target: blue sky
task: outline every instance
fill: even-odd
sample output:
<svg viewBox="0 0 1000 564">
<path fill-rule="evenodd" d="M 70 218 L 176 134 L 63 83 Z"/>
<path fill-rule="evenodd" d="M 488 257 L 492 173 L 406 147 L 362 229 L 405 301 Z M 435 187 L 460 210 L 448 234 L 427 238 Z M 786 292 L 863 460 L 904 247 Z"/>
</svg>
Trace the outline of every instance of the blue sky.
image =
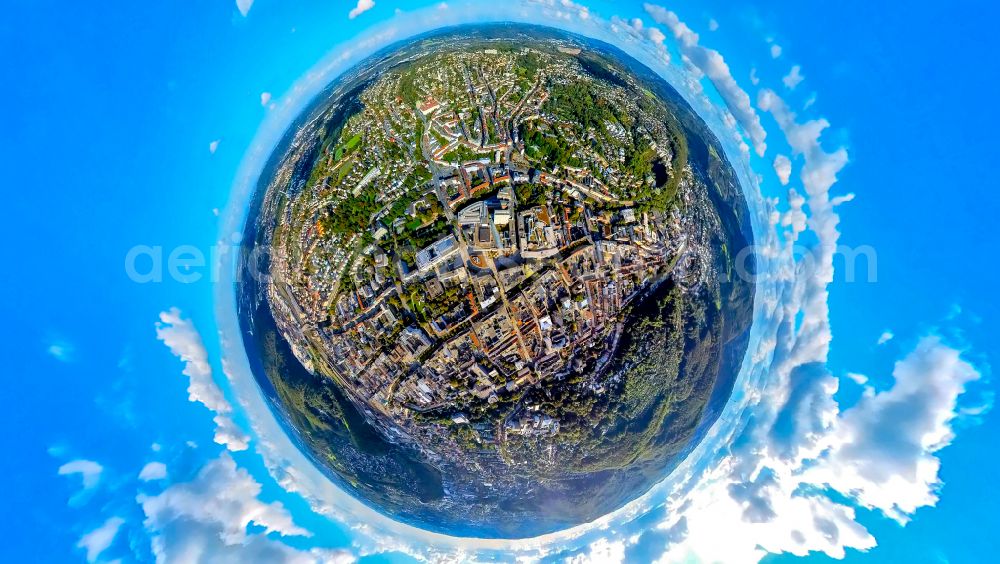
<svg viewBox="0 0 1000 564">
<path fill-rule="evenodd" d="M 135 245 L 209 248 L 220 236 L 234 186 L 255 161 L 243 155 L 294 106 L 293 85 L 320 61 L 350 48 L 362 50 L 356 37 L 378 24 L 408 29 L 394 11 L 437 3 L 381 1 L 351 20 L 352 1 L 255 1 L 244 16 L 233 2 L 119 3 L 92 5 L 48 2 L 9 2 L 0 21 L 0 49 L 9 55 L 0 72 L 5 89 L 3 165 L 10 204 L 4 239 L 16 243 L 4 265 L 8 407 L 0 417 L 7 425 L 2 475 L 6 475 L 3 560 L 74 561 L 88 558 L 85 545 L 108 545 L 93 560 L 152 560 L 164 545 L 296 550 L 296 555 L 339 557 L 378 544 L 355 528 L 365 515 L 338 521 L 316 513 L 317 502 L 287 491 L 273 478 L 265 444 L 221 364 L 217 291 L 210 280 L 135 284 L 124 274 L 124 256 Z M 897 389 L 892 367 L 903 358 L 929 378 L 921 390 L 942 390 L 940 410 L 965 413 L 945 420 L 955 437 L 946 448 L 915 452 L 914 460 L 940 460 L 938 499 L 907 512 L 905 528 L 878 508 L 905 498 L 874 499 L 873 483 L 844 478 L 860 463 L 830 454 L 824 483 L 870 489 L 855 517 L 879 545 L 865 552 L 846 549 L 847 560 L 975 562 L 997 549 L 995 508 L 1000 496 L 988 470 L 997 463 L 993 438 L 1000 429 L 995 412 L 976 415 L 974 407 L 991 404 L 990 363 L 998 336 L 992 229 L 997 198 L 990 168 L 998 79 L 981 61 L 998 50 L 990 26 L 997 8 L 970 3 L 893 8 L 863 3 L 780 2 L 774 3 L 686 2 L 664 5 L 722 57 L 766 134 L 766 155 L 747 159 L 782 214 L 789 212 L 787 193 L 771 166 L 777 154 L 793 157 L 791 188 L 808 192 L 799 176 L 811 148 L 796 156 L 772 103 L 761 109 L 760 90 L 771 89 L 801 121 L 827 119 L 816 164 L 843 146 L 850 156 L 830 193 L 856 197 L 837 207 L 839 243 L 877 251 L 877 283 L 847 282 L 837 273 L 828 288 L 828 355 L 820 355 L 825 372 L 815 380 L 816 410 L 835 415 L 841 435 L 875 422 L 898 431 L 874 406 L 843 416 L 864 394 L 848 373 L 866 375 L 873 393 Z M 527 14 L 532 21 L 558 23 L 556 9 L 581 26 L 600 18 L 631 46 L 654 54 L 660 43 L 648 44 L 651 26 L 663 31 L 674 63 L 681 57 L 669 18 L 636 2 L 589 2 L 587 23 L 579 19 L 581 7 L 534 5 Z M 156 321 L 175 306 L 182 314 L 164 326 L 198 331 L 174 342 L 175 351 L 202 342 L 211 374 L 228 407 L 190 401 L 184 364 L 157 335 Z M 240 502 L 229 512 L 189 515 L 187 521 L 172 520 L 136 498 L 181 504 L 186 486 L 215 483 L 227 483 Z M 590 531 L 572 549 L 592 557 L 638 554 L 632 544 Z M 223 526 L 246 531 L 240 517 L 253 513 L 270 517 L 249 526 L 244 541 L 220 547 L 199 536 Z M 246 449 L 231 451 L 214 441 L 220 408 L 249 439 Z M 434 548 L 464 548 L 458 543 L 415 535 L 396 548 L 425 556 Z M 840 408 L 821 402 L 823 384 L 838 380 Z M 138 475 L 150 461 L 165 464 L 166 477 L 142 481 Z M 947 351 L 958 351 L 977 378 L 941 360 Z M 698 516 L 691 514 L 683 547 L 696 548 Z M 852 445 L 886 446 L 885 435 L 871 431 Z M 638 535 L 658 521 L 629 526 L 617 524 L 610 529 Z M 948 383 L 970 379 L 956 407 Z M 790 89 L 783 80 L 797 64 L 804 79 Z M 767 390 L 806 389 L 793 377 Z M 705 78 L 702 82 L 717 107 L 726 101 Z M 759 490 L 779 508 L 781 488 Z M 868 470 L 879 460 L 877 447 L 862 460 Z M 928 399 L 917 392 L 901 397 L 909 405 Z M 662 520 L 664 529 L 679 531 L 675 517 Z M 88 535 L 105 525 L 110 541 Z M 575 542 L 559 538 L 551 546 L 568 547 Z M 459 2 L 440 12 L 467 10 Z M 819 237 L 807 229 L 803 242 Z"/>
</svg>

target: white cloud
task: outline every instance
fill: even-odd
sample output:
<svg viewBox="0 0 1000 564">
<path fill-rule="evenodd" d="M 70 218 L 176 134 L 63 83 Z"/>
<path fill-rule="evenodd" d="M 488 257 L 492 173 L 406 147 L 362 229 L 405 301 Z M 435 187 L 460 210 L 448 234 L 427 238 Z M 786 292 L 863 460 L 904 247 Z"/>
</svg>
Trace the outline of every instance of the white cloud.
<svg viewBox="0 0 1000 564">
<path fill-rule="evenodd" d="M 757 75 L 757 71 L 756 67 L 752 67 L 750 73 L 749 77 L 751 82 L 754 86 L 758 85 L 760 81 L 759 77 Z"/>
<path fill-rule="evenodd" d="M 780 57 L 782 53 L 782 47 L 777 44 L 772 44 L 770 47 L 770 51 L 771 57 L 776 59 Z"/>
<path fill-rule="evenodd" d="M 58 472 L 59 475 L 80 475 L 82 480 L 82 485 L 84 489 L 90 489 L 96 486 L 99 482 L 104 469 L 102 465 L 94 461 L 82 459 L 78 459 L 66 463 L 59 467 Z"/>
<path fill-rule="evenodd" d="M 877 340 L 877 345 L 882 345 L 888 342 L 894 338 L 895 334 L 891 331 L 886 330 L 881 334 Z"/>
<path fill-rule="evenodd" d="M 576 11 L 578 18 L 582 20 L 586 20 L 589 19 L 590 15 L 589 7 L 581 5 L 571 0 L 560 0 L 561 5 L 565 8 Z"/>
<path fill-rule="evenodd" d="M 209 150 L 211 154 L 214 154 L 219 146 L 220 140 L 216 139 L 218 140 L 214 140 L 209 143 Z"/>
<path fill-rule="evenodd" d="M 69 342 L 62 340 L 54 340 L 47 345 L 46 350 L 47 353 L 54 358 L 62 362 L 70 362 L 74 360 L 75 347 Z"/>
<path fill-rule="evenodd" d="M 359 15 L 371 9 L 375 6 L 374 0 L 358 0 L 356 6 L 350 10 L 349 15 L 349 19 L 354 19 Z"/>
<path fill-rule="evenodd" d="M 261 486 L 246 470 L 238 467 L 229 454 L 224 451 L 220 457 L 207 463 L 191 482 L 175 484 L 155 496 L 139 494 L 136 499 L 145 514 L 144 526 L 151 537 L 151 547 L 157 562 L 175 563 L 199 561 L 218 562 L 282 562 L 297 563 L 348 562 L 354 560 L 346 551 L 321 549 L 299 550 L 273 539 L 269 535 L 308 537 L 312 534 L 295 524 L 287 510 L 279 502 L 265 503 L 260 500 Z M 249 525 L 262 530 L 260 534 L 248 532 Z"/>
<path fill-rule="evenodd" d="M 773 162 L 773 167 L 782 185 L 788 185 L 792 169 L 792 165 L 791 161 L 787 156 L 779 154 L 775 158 Z"/>
<path fill-rule="evenodd" d="M 938 497 L 940 460 L 934 454 L 954 439 L 952 424 L 958 410 L 958 398 L 964 393 L 966 384 L 980 379 L 980 372 L 960 356 L 960 351 L 943 344 L 939 337 L 929 336 L 921 340 L 914 351 L 896 363 L 893 373 L 894 385 L 888 390 L 876 392 L 869 388 L 857 404 L 842 412 L 830 430 L 827 440 L 829 449 L 821 459 L 821 463 L 805 472 L 804 478 L 818 484 L 826 484 L 854 498 L 865 507 L 878 510 L 904 524 L 918 508 L 936 504 Z"/>
<path fill-rule="evenodd" d="M 849 193 L 844 195 L 834 197 L 830 199 L 830 204 L 835 207 L 847 202 L 853 201 L 855 198 L 855 193 Z"/>
<path fill-rule="evenodd" d="M 190 383 L 188 390 L 190 401 L 199 402 L 209 409 L 216 412 L 228 412 L 230 407 L 221 390 L 212 379 L 212 372 L 204 345 L 200 335 L 189 319 L 185 319 L 177 308 L 172 308 L 159 314 L 159 320 L 156 324 L 156 335 L 171 351 L 185 363 L 183 374 L 189 377 Z"/>
<path fill-rule="evenodd" d="M 808 217 L 804 210 L 806 199 L 794 189 L 788 189 L 788 210 L 781 215 L 780 224 L 784 227 L 789 227 L 792 229 L 785 234 L 786 239 L 792 241 L 796 241 L 800 233 L 805 232 L 807 225 Z"/>
<path fill-rule="evenodd" d="M 877 540 L 858 522 L 855 504 L 880 511 L 902 523 L 919 508 L 935 504 L 940 483 L 938 451 L 953 439 L 952 423 L 959 411 L 958 400 L 966 384 L 979 378 L 979 372 L 961 358 L 959 352 L 931 335 L 895 366 L 895 384 L 881 393 L 868 389 L 858 404 L 844 407 L 832 400 L 839 384 L 819 362 L 798 363 L 786 377 L 771 380 L 764 393 L 768 397 L 786 395 L 786 399 L 776 405 L 766 401 L 750 407 L 748 423 L 735 429 L 741 444 L 729 441 L 719 460 L 707 461 L 704 474 L 691 477 L 689 490 L 678 489 L 668 496 L 663 520 L 654 526 L 644 522 L 637 526 L 638 535 L 627 529 L 616 531 L 597 542 L 602 546 L 613 545 L 620 537 L 637 548 L 652 537 L 660 537 L 654 547 L 657 553 L 641 560 L 680 561 L 757 562 L 769 553 L 787 553 L 800 556 L 819 551 L 833 558 L 843 558 L 847 549 L 866 550 L 875 546 Z M 663 536 L 663 531 L 679 526 L 684 534 Z M 718 530 L 726 530 L 726 543 L 718 543 Z M 787 367 L 783 354 L 774 361 Z M 621 563 L 628 559 L 602 560 Z"/>
<path fill-rule="evenodd" d="M 647 29 L 647 38 L 654 43 L 662 43 L 666 38 L 666 37 L 661 30 L 655 27 L 651 27 Z"/>
<path fill-rule="evenodd" d="M 184 319 L 177 307 L 160 313 L 160 320 L 156 325 L 157 337 L 177 356 L 186 364 L 182 373 L 189 377 L 188 395 L 190 401 L 200 403 L 215 413 L 214 421 L 216 425 L 215 442 L 226 446 L 229 450 L 236 451 L 245 450 L 248 446 L 249 438 L 235 423 L 230 416 L 232 408 L 213 379 L 208 357 L 200 335 L 189 319 Z"/>
<path fill-rule="evenodd" d="M 663 62 L 669 62 L 670 56 L 665 44 L 663 43 L 667 36 L 659 28 L 655 27 L 646 26 L 640 18 L 634 18 L 627 20 L 614 16 L 610 20 L 610 28 L 618 33 L 623 33 L 636 40 L 645 40 L 649 42 L 656 51 Z M 570 1 L 570 7 L 576 7 Z"/>
<path fill-rule="evenodd" d="M 139 480 L 144 481 L 154 481 L 166 478 L 167 474 L 167 470 L 166 465 L 160 462 L 154 461 L 146 464 L 141 470 L 138 476 Z"/>
<path fill-rule="evenodd" d="M 212 418 L 216 425 L 214 441 L 219 444 L 225 445 L 229 450 L 234 452 L 246 450 L 249 445 L 249 438 L 243 431 L 230 417 L 220 414 Z"/>
<path fill-rule="evenodd" d="M 77 543 L 76 546 L 85 550 L 87 562 L 94 563 L 98 558 L 111 544 L 125 521 L 119 517 L 111 517 L 106 520 L 104 524 L 81 537 Z"/>
<path fill-rule="evenodd" d="M 750 97 L 738 84 L 733 77 L 727 64 L 719 52 L 699 45 L 699 36 L 678 18 L 676 14 L 660 6 L 646 3 L 644 8 L 656 22 L 666 26 L 674 35 L 683 54 L 690 59 L 693 65 L 702 71 L 713 84 L 750 139 L 758 155 L 762 157 L 766 149 L 766 132 L 751 104 Z"/>
<path fill-rule="evenodd" d="M 719 25 L 717 21 L 713 18 L 711 18 L 708 22 L 708 29 L 711 31 L 716 31 L 719 29 Z"/>
<path fill-rule="evenodd" d="M 866 385 L 869 379 L 866 375 L 854 372 L 847 372 L 845 376 L 854 382 L 859 385 Z"/>
<path fill-rule="evenodd" d="M 265 91 L 260 94 L 260 102 L 262 106 L 267 106 L 270 101 L 272 97 L 271 93 Z"/>
<path fill-rule="evenodd" d="M 602 564 L 612 562 L 625 562 L 625 543 L 622 541 L 610 541 L 606 539 L 599 539 L 590 546 L 587 553 L 569 557 L 565 560 L 566 564 Z"/>
<path fill-rule="evenodd" d="M 794 65 L 786 76 L 784 76 L 782 80 L 785 86 L 789 89 L 793 89 L 804 80 L 804 76 L 801 73 L 801 69 L 800 65 Z"/>
<path fill-rule="evenodd" d="M 238 9 L 242 16 L 246 17 L 249 11 L 253 4 L 254 0 L 236 0 L 236 5 Z"/>
</svg>

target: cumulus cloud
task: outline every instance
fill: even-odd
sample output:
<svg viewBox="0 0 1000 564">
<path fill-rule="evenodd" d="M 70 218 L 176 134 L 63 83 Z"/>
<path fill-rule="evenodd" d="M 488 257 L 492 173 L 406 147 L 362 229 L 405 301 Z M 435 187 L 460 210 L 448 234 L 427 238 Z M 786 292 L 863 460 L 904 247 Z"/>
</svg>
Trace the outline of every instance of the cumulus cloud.
<svg viewBox="0 0 1000 564">
<path fill-rule="evenodd" d="M 590 23 L 591 12 L 589 8 L 571 0 L 522 0 L 523 4 L 529 7 L 536 12 L 537 17 L 544 18 L 552 18 L 566 22 L 571 22 L 575 20 Z M 508 7 L 511 5 L 505 5 L 504 8 Z"/>
<path fill-rule="evenodd" d="M 831 124 L 823 118 L 798 123 L 796 114 L 790 110 L 785 102 L 770 89 L 764 89 L 758 94 L 758 108 L 771 113 L 777 121 L 794 153 L 805 156 L 805 163 L 801 172 L 801 177 L 807 190 L 814 195 L 815 203 L 823 205 L 822 213 L 818 214 L 825 220 L 840 219 L 834 215 L 828 215 L 829 199 L 829 189 L 836 181 L 836 174 L 847 164 L 848 158 L 846 149 L 840 148 L 828 154 L 819 143 L 820 134 Z M 836 221 L 831 225 L 826 225 L 825 235 L 833 235 L 829 230 L 836 228 Z"/>
<path fill-rule="evenodd" d="M 119 517 L 110 517 L 99 527 L 83 535 L 76 544 L 77 547 L 85 550 L 87 562 L 94 563 L 102 553 L 109 548 L 125 521 Z"/>
<path fill-rule="evenodd" d="M 236 0 L 236 5 L 238 9 L 242 16 L 246 17 L 249 11 L 253 4 L 254 0 Z"/>
<path fill-rule="evenodd" d="M 215 414 L 214 421 L 216 425 L 215 442 L 226 446 L 229 450 L 236 451 L 245 450 L 248 446 L 249 438 L 235 423 L 230 416 L 232 408 L 213 379 L 207 353 L 200 335 L 189 319 L 185 319 L 177 308 L 173 308 L 160 313 L 160 320 L 156 325 L 157 338 L 185 363 L 184 373 L 189 379 L 188 395 L 190 401 L 201 403 Z"/>
<path fill-rule="evenodd" d="M 247 449 L 249 445 L 249 438 L 230 417 L 222 415 L 216 415 L 213 419 L 216 425 L 216 429 L 214 441 L 225 446 L 231 451 L 242 451 Z"/>
<path fill-rule="evenodd" d="M 792 241 L 796 241 L 800 233 L 806 230 L 808 218 L 803 208 L 807 200 L 797 191 L 789 188 L 787 201 L 788 205 L 788 210 L 781 215 L 780 225 L 791 228 L 785 235 L 786 239 Z"/>
<path fill-rule="evenodd" d="M 782 47 L 777 44 L 772 44 L 770 47 L 770 51 L 771 57 L 776 59 L 780 57 L 782 53 Z"/>
<path fill-rule="evenodd" d="M 267 106 L 267 105 L 270 101 L 272 97 L 271 93 L 265 91 L 260 94 L 260 100 L 261 106 Z"/>
<path fill-rule="evenodd" d="M 102 465 L 94 461 L 83 459 L 79 459 L 66 463 L 59 467 L 58 472 L 59 475 L 80 475 L 82 482 L 82 486 L 85 490 L 94 488 L 99 482 L 104 469 Z"/>
<path fill-rule="evenodd" d="M 832 399 L 839 385 L 820 362 L 799 363 L 785 379 L 771 380 L 767 394 L 788 393 L 775 409 L 765 402 L 751 408 L 752 415 L 720 458 L 707 466 L 704 474 L 691 480 L 692 491 L 678 491 L 668 497 L 668 517 L 650 530 L 661 533 L 632 538 L 623 531 L 627 554 L 634 550 L 644 554 L 643 561 L 687 561 L 756 562 L 769 553 L 788 553 L 801 556 L 817 551 L 841 559 L 848 548 L 864 550 L 874 547 L 877 540 L 858 522 L 855 504 L 876 510 L 903 523 L 919 508 L 936 503 L 940 463 L 935 453 L 953 440 L 953 424 L 959 412 L 958 401 L 968 383 L 977 380 L 981 374 L 954 349 L 929 335 L 914 350 L 895 365 L 893 386 L 879 393 L 869 387 L 856 405 L 841 406 Z M 718 543 L 718 530 L 726 530 L 726 542 Z M 617 537 L 602 540 L 602 547 L 614 543 Z M 665 535 L 676 527 L 684 534 Z M 650 546 L 661 552 L 649 554 Z"/>
<path fill-rule="evenodd" d="M 628 21 L 617 16 L 613 16 L 610 20 L 610 29 L 615 32 L 621 34 L 627 34 L 627 37 L 637 40 L 645 40 L 649 42 L 657 52 L 660 59 L 665 63 L 670 62 L 670 55 L 664 43 L 666 36 L 659 28 L 651 26 L 646 26 L 640 18 L 633 18 Z M 564 5 L 564 7 L 577 8 L 571 2 L 569 7 Z"/>
<path fill-rule="evenodd" d="M 152 481 L 164 479 L 167 475 L 167 469 L 164 463 L 154 461 L 146 464 L 141 470 L 138 476 L 139 480 L 144 481 Z"/>
<path fill-rule="evenodd" d="M 882 345 L 888 342 L 894 338 L 895 334 L 891 331 L 886 330 L 881 334 L 877 340 L 877 345 Z"/>
<path fill-rule="evenodd" d="M 654 43 L 661 44 L 666 38 L 666 37 L 661 30 L 655 27 L 651 27 L 647 29 L 647 38 Z"/>
<path fill-rule="evenodd" d="M 596 564 L 612 562 L 623 562 L 625 557 L 625 543 L 621 541 L 610 541 L 606 539 L 599 539 L 592 544 L 586 553 L 574 555 L 565 559 L 566 564 Z"/>
<path fill-rule="evenodd" d="M 750 139 L 758 155 L 763 156 L 766 149 L 766 132 L 761 123 L 759 117 L 753 108 L 749 96 L 738 84 L 733 77 L 727 64 L 719 52 L 699 45 L 699 36 L 680 20 L 675 13 L 660 6 L 646 3 L 644 7 L 646 11 L 656 22 L 666 26 L 677 40 L 681 51 L 713 84 L 730 110 Z"/>
<path fill-rule="evenodd" d="M 782 185 L 787 185 L 791 176 L 792 166 L 791 160 L 787 156 L 780 154 L 775 157 L 773 163 L 773 167 Z"/>
<path fill-rule="evenodd" d="M 558 0 L 558 3 L 571 14 L 575 13 L 580 20 L 588 20 L 590 17 L 589 7 L 580 4 L 571 0 Z"/>
<path fill-rule="evenodd" d="M 903 524 L 919 508 L 935 504 L 938 498 L 940 460 L 934 455 L 938 450 L 950 444 L 954 436 L 952 425 L 958 409 L 958 398 L 964 393 L 966 385 L 981 378 L 980 372 L 961 357 L 960 351 L 943 344 L 940 338 L 932 335 L 922 339 L 911 353 L 896 363 L 893 373 L 894 386 L 885 391 L 877 392 L 870 388 L 857 404 L 845 410 L 831 427 L 827 440 L 829 447 L 818 465 L 809 469 L 803 477 L 815 483 L 826 484 L 854 498 L 865 507 L 879 510 Z"/>
<path fill-rule="evenodd" d="M 220 457 L 207 463 L 192 481 L 173 485 L 155 496 L 140 494 L 136 498 L 145 516 L 144 526 L 151 537 L 151 547 L 157 561 L 166 563 L 202 561 L 219 562 L 280 562 L 299 563 L 348 562 L 354 560 L 349 553 L 337 550 L 299 550 L 273 539 L 269 535 L 308 537 L 311 533 L 295 524 L 287 510 L 279 502 L 265 503 L 260 500 L 261 486 L 246 470 L 238 467 L 229 454 L 224 451 Z M 251 525 L 261 533 L 247 531 Z"/>
<path fill-rule="evenodd" d="M 350 11 L 348 15 L 349 19 L 353 19 L 365 12 L 371 9 L 375 6 L 374 0 L 358 0 L 356 6 L 352 9 Z"/>
<path fill-rule="evenodd" d="M 794 65 L 786 76 L 784 76 L 782 80 L 787 89 L 793 89 L 804 80 L 804 76 L 801 73 L 801 69 L 800 65 Z"/>
<path fill-rule="evenodd" d="M 711 31 L 716 31 L 719 29 L 719 25 L 717 21 L 713 18 L 711 18 L 708 22 L 708 29 Z"/>
<path fill-rule="evenodd" d="M 209 150 L 211 154 L 214 154 L 219 146 L 220 140 L 216 139 L 218 140 L 214 140 L 209 143 Z"/>
</svg>

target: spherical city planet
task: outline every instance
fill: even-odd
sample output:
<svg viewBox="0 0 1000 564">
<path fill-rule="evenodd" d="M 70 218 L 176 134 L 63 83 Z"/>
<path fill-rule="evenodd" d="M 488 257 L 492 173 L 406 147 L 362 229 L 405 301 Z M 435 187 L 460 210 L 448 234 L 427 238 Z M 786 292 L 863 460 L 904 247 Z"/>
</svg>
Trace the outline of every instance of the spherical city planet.
<svg viewBox="0 0 1000 564">
<path fill-rule="evenodd" d="M 594 520 L 640 496 L 674 469 L 714 422 L 726 402 L 746 351 L 754 291 L 747 254 L 752 238 L 743 192 L 717 138 L 676 91 L 647 67 L 607 44 L 543 27 L 497 24 L 441 30 L 382 50 L 334 81 L 292 125 L 259 181 L 246 226 L 237 286 L 244 341 L 258 383 L 291 437 L 330 479 L 376 510 L 418 527 L 461 536 L 517 538 L 539 535 Z"/>
</svg>

